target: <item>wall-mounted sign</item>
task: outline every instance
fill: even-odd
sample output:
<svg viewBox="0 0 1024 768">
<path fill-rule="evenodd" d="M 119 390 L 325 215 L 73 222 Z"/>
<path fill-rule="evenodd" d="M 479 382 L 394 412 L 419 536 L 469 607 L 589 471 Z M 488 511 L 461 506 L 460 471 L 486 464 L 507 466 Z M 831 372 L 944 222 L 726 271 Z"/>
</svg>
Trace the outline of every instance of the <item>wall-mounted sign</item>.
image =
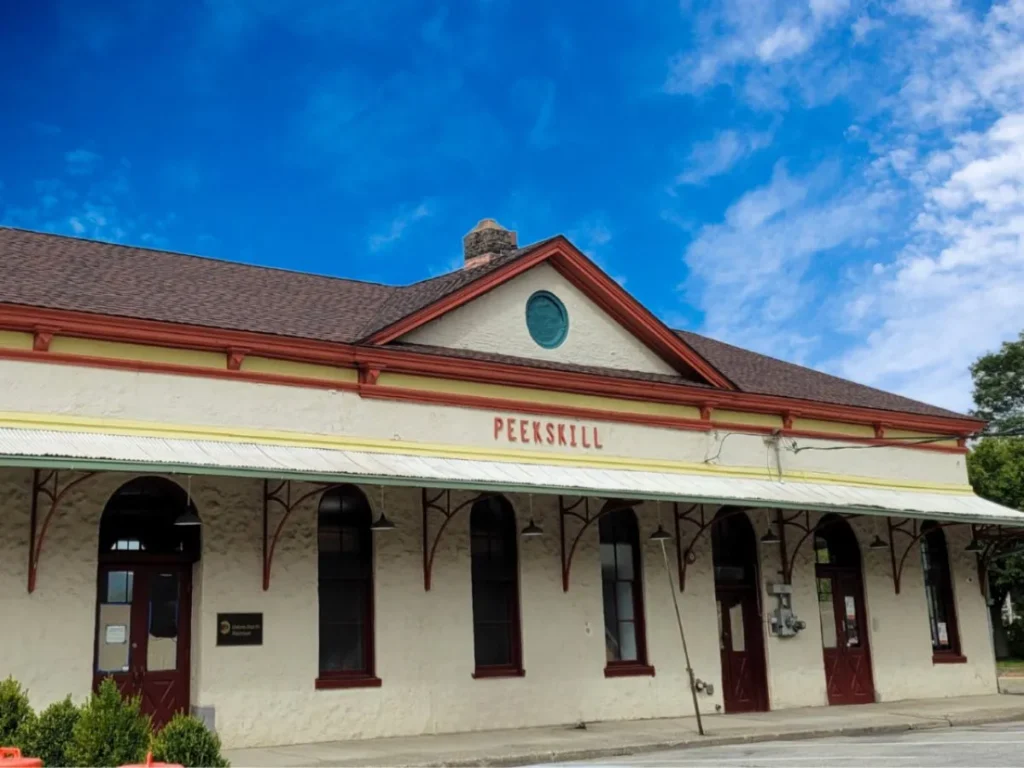
<svg viewBox="0 0 1024 768">
<path fill-rule="evenodd" d="M 263 613 L 217 613 L 217 646 L 262 645 L 263 637 Z"/>
<path fill-rule="evenodd" d="M 109 645 L 122 644 L 127 643 L 127 627 L 124 625 L 107 625 L 105 628 L 105 635 L 104 642 Z"/>
<path fill-rule="evenodd" d="M 532 444 L 593 450 L 603 450 L 599 429 L 596 425 L 560 422 L 556 421 L 505 416 L 495 416 L 493 422 L 493 436 L 496 441 L 512 443 Z"/>
</svg>

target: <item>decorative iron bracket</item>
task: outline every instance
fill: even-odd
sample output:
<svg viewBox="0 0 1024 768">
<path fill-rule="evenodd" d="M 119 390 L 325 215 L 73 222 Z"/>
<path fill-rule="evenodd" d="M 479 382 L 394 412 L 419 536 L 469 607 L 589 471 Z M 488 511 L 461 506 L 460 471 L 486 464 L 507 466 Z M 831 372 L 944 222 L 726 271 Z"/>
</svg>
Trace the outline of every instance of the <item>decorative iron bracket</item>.
<svg viewBox="0 0 1024 768">
<path fill-rule="evenodd" d="M 704 504 L 694 504 L 684 511 L 680 511 L 678 502 L 673 505 L 679 586 L 680 592 L 685 591 L 685 584 L 687 567 L 696 561 L 695 547 L 699 539 L 708 532 L 716 521 L 722 520 L 747 511 L 746 507 L 730 507 L 724 512 L 720 511 L 708 518 Z M 684 549 L 683 545 L 682 524 L 690 525 L 696 529 Z"/>
<path fill-rule="evenodd" d="M 33 483 L 30 512 L 30 528 L 27 591 L 31 593 L 35 591 L 39 562 L 46 534 L 52 519 L 61 501 L 68 492 L 83 482 L 97 475 L 97 472 L 85 472 L 61 485 L 61 474 L 59 470 L 42 471 L 38 469 L 33 469 Z M 46 509 L 40 526 L 39 516 L 41 509 Z M 73 476 L 75 472 L 71 471 L 67 473 Z"/>
<path fill-rule="evenodd" d="M 269 591 L 272 563 L 277 544 L 285 524 L 294 510 L 310 498 L 337 486 L 339 484 L 315 484 L 313 489 L 294 499 L 292 497 L 292 482 L 288 480 L 276 481 L 264 480 L 263 487 L 263 550 L 262 585 L 263 591 Z M 277 505 L 281 510 L 281 516 L 274 530 L 272 537 L 269 536 L 269 510 L 271 505 Z"/>
<path fill-rule="evenodd" d="M 616 503 L 606 502 L 597 513 L 591 514 L 589 497 L 580 497 L 575 502 L 567 503 L 565 497 L 559 495 L 559 519 L 561 554 L 563 592 L 568 592 L 570 575 L 573 558 L 583 534 L 592 524 L 608 513 L 620 508 Z M 566 521 L 570 517 L 578 522 L 579 526 L 572 538 L 567 551 L 566 526 Z M 583 511 L 577 511 L 582 505 Z M 632 501 L 628 506 L 633 506 Z"/>
<path fill-rule="evenodd" d="M 821 518 L 812 526 L 809 512 L 796 512 L 787 517 L 780 508 L 776 514 L 776 523 L 779 535 L 780 559 L 784 584 L 792 584 L 792 574 L 797 555 L 802 545 L 818 531 L 830 524 L 826 521 L 823 526 Z M 793 548 L 791 553 L 787 551 L 786 527 L 796 528 L 802 534 Z M 834 514 L 834 520 L 851 520 L 862 516 L 857 514 L 838 514 Z"/>
<path fill-rule="evenodd" d="M 900 594 L 901 588 L 902 573 L 910 552 L 927 531 L 923 530 L 919 520 L 906 518 L 894 523 L 893 518 L 887 518 L 890 555 L 895 594 Z M 895 534 L 900 534 L 908 539 L 905 547 L 897 562 Z M 936 523 L 934 527 L 941 528 L 949 527 L 958 523 Z"/>
<path fill-rule="evenodd" d="M 428 489 L 424 488 L 421 493 L 422 505 L 423 557 L 424 588 L 426 592 L 431 589 L 432 569 L 438 546 L 444 532 L 453 518 L 465 509 L 470 507 L 478 501 L 494 494 L 482 493 L 467 500 L 456 506 L 452 507 L 450 490 L 441 490 L 435 496 L 431 497 Z M 431 539 L 429 524 L 431 511 L 438 513 L 443 520 Z"/>
<path fill-rule="evenodd" d="M 987 584 L 988 569 L 994 561 L 1017 552 L 1024 551 L 1022 547 L 1006 552 L 1000 551 L 1005 544 L 1024 539 L 1024 528 L 1007 528 L 1002 525 L 972 525 L 972 539 L 986 542 L 983 551 L 977 553 L 977 564 L 980 590 L 983 597 L 988 597 Z"/>
</svg>

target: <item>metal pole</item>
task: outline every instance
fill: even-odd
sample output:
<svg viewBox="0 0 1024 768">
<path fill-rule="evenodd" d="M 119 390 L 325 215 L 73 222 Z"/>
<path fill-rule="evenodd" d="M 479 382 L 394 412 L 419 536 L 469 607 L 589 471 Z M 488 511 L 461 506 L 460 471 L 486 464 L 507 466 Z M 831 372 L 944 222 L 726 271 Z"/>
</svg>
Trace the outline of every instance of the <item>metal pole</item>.
<svg viewBox="0 0 1024 768">
<path fill-rule="evenodd" d="M 673 582 L 664 541 L 660 542 L 665 570 L 676 616 L 678 628 L 683 650 L 697 724 L 699 734 L 703 736 L 704 732 L 695 684 L 695 679 L 690 660 L 675 588 Z"/>
</svg>

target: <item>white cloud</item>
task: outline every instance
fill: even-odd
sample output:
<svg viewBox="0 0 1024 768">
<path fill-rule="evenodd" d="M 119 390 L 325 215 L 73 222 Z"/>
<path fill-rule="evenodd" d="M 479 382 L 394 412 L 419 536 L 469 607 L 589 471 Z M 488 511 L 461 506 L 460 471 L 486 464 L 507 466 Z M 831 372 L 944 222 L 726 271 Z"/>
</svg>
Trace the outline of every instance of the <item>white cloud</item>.
<svg viewBox="0 0 1024 768">
<path fill-rule="evenodd" d="M 806 315 L 818 298 L 813 280 L 818 267 L 827 266 L 831 251 L 842 246 L 859 246 L 885 222 L 885 211 L 893 199 L 888 191 L 837 187 L 837 168 L 825 163 L 807 176 L 792 177 L 780 163 L 768 184 L 745 193 L 726 211 L 723 222 L 700 228 L 683 257 L 690 272 L 685 288 L 705 315 L 704 330 L 717 338 L 785 357 L 805 353 L 808 339 Z"/>
<path fill-rule="evenodd" d="M 401 239 L 409 227 L 416 222 L 431 216 L 433 212 L 431 204 L 426 200 L 417 205 L 404 208 L 392 218 L 382 231 L 371 234 L 368 239 L 368 246 L 373 253 L 386 249 Z"/>
<path fill-rule="evenodd" d="M 691 273 L 684 288 L 705 315 L 705 329 L 713 335 L 783 356 L 807 358 L 841 375 L 962 411 L 970 407 L 969 363 L 1024 329 L 1024 180 L 1024 0 L 996 0 L 986 12 L 949 0 L 903 0 L 883 7 L 838 6 L 828 21 L 777 5 L 745 22 L 734 20 L 702 38 L 696 61 L 712 62 L 684 81 L 677 65 L 671 75 L 679 91 L 693 93 L 719 83 L 730 84 L 749 107 L 768 110 L 784 107 L 789 89 L 847 100 L 858 114 L 851 138 L 863 139 L 868 156 L 862 163 L 847 155 L 844 167 L 795 178 L 779 165 L 770 183 L 740 194 L 719 223 L 701 228 L 684 255 Z M 844 62 L 847 81 L 835 83 L 836 62 L 846 45 L 875 45 L 871 54 Z M 850 38 L 820 45 L 826 26 L 844 23 Z M 783 30 L 782 21 L 803 31 L 809 46 Z M 785 66 L 758 64 L 768 52 Z"/>
<path fill-rule="evenodd" d="M 731 129 L 719 132 L 712 140 L 695 144 L 690 153 L 687 163 L 687 168 L 675 179 L 678 185 L 695 185 L 728 172 L 741 161 L 770 144 L 773 136 L 772 131 L 741 133 Z"/>
<path fill-rule="evenodd" d="M 764 75 L 812 49 L 821 37 L 841 23 L 852 11 L 848 0 L 813 0 L 809 4 L 788 2 L 784 0 L 725 0 L 713 5 L 713 10 L 697 16 L 695 20 L 695 38 L 691 47 L 673 58 L 664 88 L 670 93 L 698 94 L 720 83 L 731 83 L 740 72 L 756 71 Z"/>
<path fill-rule="evenodd" d="M 96 153 L 83 148 L 79 148 L 65 153 L 66 169 L 67 173 L 74 175 L 87 175 L 93 173 L 96 169 L 101 157 Z"/>
</svg>

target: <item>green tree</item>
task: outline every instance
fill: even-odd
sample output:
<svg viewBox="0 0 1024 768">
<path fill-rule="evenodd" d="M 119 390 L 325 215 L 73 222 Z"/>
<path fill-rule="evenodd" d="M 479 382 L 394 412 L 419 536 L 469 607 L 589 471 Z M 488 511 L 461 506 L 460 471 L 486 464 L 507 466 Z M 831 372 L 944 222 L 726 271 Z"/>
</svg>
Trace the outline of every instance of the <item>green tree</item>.
<svg viewBox="0 0 1024 768">
<path fill-rule="evenodd" d="M 989 422 L 989 431 L 1002 432 L 1024 430 L 1024 330 L 1015 341 L 1003 343 L 999 351 L 981 356 L 971 367 L 974 388 L 973 395 L 976 406 L 975 414 Z"/>
<path fill-rule="evenodd" d="M 999 350 L 982 356 L 970 367 L 974 384 L 973 395 L 976 406 L 974 414 L 989 422 L 988 432 L 1009 433 L 1024 432 L 1024 331 L 1017 340 L 1004 343 Z M 980 496 L 1010 508 L 1024 510 L 1024 437 L 990 437 L 979 440 L 966 458 L 971 485 Z M 1022 545 L 1022 541 L 1009 541 L 993 554 L 988 573 L 990 594 L 993 599 L 993 627 L 998 631 L 1002 630 L 1001 607 L 1008 593 L 1019 607 L 1024 589 L 1024 553 L 1017 551 Z"/>
</svg>

